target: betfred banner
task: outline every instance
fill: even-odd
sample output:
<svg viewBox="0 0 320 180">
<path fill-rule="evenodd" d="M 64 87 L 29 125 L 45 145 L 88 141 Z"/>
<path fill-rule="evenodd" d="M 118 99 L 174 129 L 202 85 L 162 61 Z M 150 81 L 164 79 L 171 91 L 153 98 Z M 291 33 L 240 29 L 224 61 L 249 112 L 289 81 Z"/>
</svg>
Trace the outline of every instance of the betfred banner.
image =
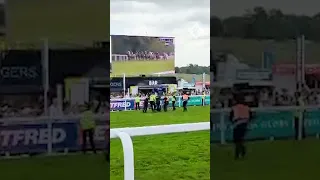
<svg viewBox="0 0 320 180">
<path fill-rule="evenodd" d="M 134 99 L 120 99 L 118 100 L 111 100 L 110 103 L 110 110 L 113 111 L 127 110 L 134 109 L 135 103 Z"/>
<path fill-rule="evenodd" d="M 36 153 L 44 153 L 48 152 L 49 144 L 53 145 L 52 146 L 52 152 L 64 152 L 65 150 L 72 151 L 81 151 L 82 141 L 81 131 L 79 127 L 79 119 L 70 119 L 68 120 L 58 120 L 54 122 L 49 127 L 49 120 L 44 120 L 40 122 L 35 121 L 33 122 L 25 122 L 5 124 L 0 125 L 0 154 L 7 154 L 5 153 L 13 154 Z M 106 121 L 102 121 L 96 120 L 97 126 L 96 126 L 94 139 L 96 144 L 97 149 L 105 149 L 106 145 L 106 134 L 107 128 Z"/>
</svg>

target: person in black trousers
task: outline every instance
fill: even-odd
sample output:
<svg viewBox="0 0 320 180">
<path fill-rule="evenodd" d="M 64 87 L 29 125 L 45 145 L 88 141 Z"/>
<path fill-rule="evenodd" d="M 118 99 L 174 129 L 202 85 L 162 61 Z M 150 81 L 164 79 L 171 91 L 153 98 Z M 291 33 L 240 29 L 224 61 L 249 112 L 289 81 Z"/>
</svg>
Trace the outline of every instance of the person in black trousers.
<svg viewBox="0 0 320 180">
<path fill-rule="evenodd" d="M 245 140 L 245 136 L 247 132 L 247 128 L 250 120 L 252 116 L 250 109 L 244 102 L 243 96 L 239 95 L 236 98 L 236 104 L 232 107 L 232 111 L 230 113 L 230 120 L 234 126 L 233 131 L 233 139 L 235 147 L 235 155 L 234 155 L 236 160 L 240 158 L 240 157 L 244 158 L 246 154 L 246 148 L 244 144 Z"/>
<path fill-rule="evenodd" d="M 175 95 L 173 95 L 171 100 L 172 102 L 172 106 L 174 112 L 176 109 L 175 105 L 176 99 Z"/>
<path fill-rule="evenodd" d="M 156 98 L 156 108 L 158 112 L 161 112 L 161 99 L 160 95 L 157 95 Z"/>
<path fill-rule="evenodd" d="M 148 108 L 148 102 L 149 104 L 148 100 L 149 102 L 148 97 L 145 97 L 144 101 L 143 112 L 144 113 L 146 113 Z"/>
<path fill-rule="evenodd" d="M 167 112 L 167 108 L 169 103 L 167 95 L 166 97 L 165 95 L 163 101 L 164 105 L 163 106 L 164 112 Z"/>
</svg>

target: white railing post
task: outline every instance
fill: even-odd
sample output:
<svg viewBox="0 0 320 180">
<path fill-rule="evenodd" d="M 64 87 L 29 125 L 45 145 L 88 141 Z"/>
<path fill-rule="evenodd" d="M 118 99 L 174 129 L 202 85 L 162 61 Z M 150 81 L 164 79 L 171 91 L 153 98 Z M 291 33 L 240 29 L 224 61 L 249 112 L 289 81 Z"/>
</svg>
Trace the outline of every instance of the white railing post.
<svg viewBox="0 0 320 180">
<path fill-rule="evenodd" d="M 225 144 L 226 142 L 225 136 L 226 126 L 225 120 L 224 116 L 225 118 L 224 112 L 221 112 L 220 115 L 220 126 L 221 140 L 221 144 Z"/>
<path fill-rule="evenodd" d="M 189 132 L 206 130 L 210 130 L 210 122 L 202 122 L 200 123 L 195 123 L 175 124 L 167 125 L 149 126 L 139 127 L 125 128 L 121 128 L 111 129 L 110 132 L 110 139 L 115 138 L 120 138 L 123 147 L 124 159 L 124 180 L 134 180 L 134 158 L 133 145 L 132 141 L 131 136 L 143 136 L 148 135 L 165 134 L 185 132 Z"/>
<path fill-rule="evenodd" d="M 130 136 L 126 133 L 116 130 L 111 129 L 111 133 L 113 132 L 116 136 L 120 138 L 123 147 L 124 159 L 124 180 L 134 180 L 134 153 L 132 140 Z"/>
<path fill-rule="evenodd" d="M 48 133 L 48 137 L 47 152 L 50 156 L 52 153 L 53 137 L 52 138 L 53 134 L 53 129 L 52 122 L 52 118 L 53 117 L 49 116 L 49 119 L 47 123 Z"/>
</svg>

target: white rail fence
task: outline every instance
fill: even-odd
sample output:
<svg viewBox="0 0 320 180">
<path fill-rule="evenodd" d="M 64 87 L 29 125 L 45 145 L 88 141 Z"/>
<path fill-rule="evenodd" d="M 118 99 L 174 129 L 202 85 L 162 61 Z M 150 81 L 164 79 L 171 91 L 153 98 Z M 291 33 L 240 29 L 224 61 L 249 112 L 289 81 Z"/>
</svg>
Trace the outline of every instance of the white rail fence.
<svg viewBox="0 0 320 180">
<path fill-rule="evenodd" d="M 203 122 L 199 123 L 195 123 L 177 124 L 170 125 L 148 126 L 143 127 L 123 128 L 119 128 L 111 129 L 110 132 L 110 138 L 120 138 L 123 147 L 124 159 L 124 180 L 134 180 L 134 154 L 133 145 L 131 137 L 134 136 L 157 135 L 155 134 L 168 134 L 172 133 L 189 132 L 206 130 L 210 130 L 210 122 Z"/>
</svg>

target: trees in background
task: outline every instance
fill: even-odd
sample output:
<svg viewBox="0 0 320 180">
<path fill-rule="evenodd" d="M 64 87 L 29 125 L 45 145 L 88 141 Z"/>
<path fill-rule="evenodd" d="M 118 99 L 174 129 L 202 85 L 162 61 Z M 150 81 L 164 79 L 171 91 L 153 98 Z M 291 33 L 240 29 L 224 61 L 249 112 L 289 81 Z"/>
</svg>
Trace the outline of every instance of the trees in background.
<svg viewBox="0 0 320 180">
<path fill-rule="evenodd" d="M 320 12 L 312 16 L 285 14 L 279 9 L 273 9 L 267 10 L 262 7 L 256 7 L 252 10 L 249 10 L 245 12 L 243 16 L 235 16 L 224 19 L 214 16 L 211 17 L 211 27 L 210 29 L 211 33 L 211 37 L 234 37 L 238 38 L 259 39 L 269 39 L 280 40 L 295 39 L 297 35 L 305 34 L 306 39 L 317 41 L 320 41 Z"/>
</svg>

